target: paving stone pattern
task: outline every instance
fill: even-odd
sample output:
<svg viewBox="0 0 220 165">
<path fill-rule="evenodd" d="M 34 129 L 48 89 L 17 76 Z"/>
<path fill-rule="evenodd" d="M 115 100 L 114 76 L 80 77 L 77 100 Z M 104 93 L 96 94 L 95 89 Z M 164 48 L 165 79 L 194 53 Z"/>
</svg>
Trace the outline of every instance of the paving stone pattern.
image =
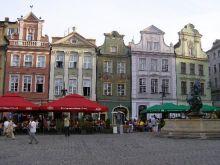
<svg viewBox="0 0 220 165">
<path fill-rule="evenodd" d="M 27 135 L 22 135 L 16 136 L 16 140 L 7 139 L 1 136 L 0 139 L 0 165 L 152 165 L 220 165 L 220 140 L 210 140 L 188 139 L 175 139 L 155 137 L 148 133 L 132 133 L 128 134 L 124 134 L 120 135 L 116 134 L 102 134 L 80 135 L 71 135 L 70 137 L 66 137 L 63 135 L 38 135 L 39 144 L 28 144 L 29 140 Z"/>
</svg>

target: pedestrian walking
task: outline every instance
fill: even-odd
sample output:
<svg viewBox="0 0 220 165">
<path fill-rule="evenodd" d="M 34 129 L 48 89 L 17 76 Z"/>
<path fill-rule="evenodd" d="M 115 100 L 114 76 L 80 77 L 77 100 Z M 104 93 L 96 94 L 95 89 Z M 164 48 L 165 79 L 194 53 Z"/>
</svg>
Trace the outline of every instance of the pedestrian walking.
<svg viewBox="0 0 220 165">
<path fill-rule="evenodd" d="M 4 117 L 4 121 L 3 128 L 4 126 L 3 130 L 3 134 L 7 137 L 8 137 L 7 132 L 8 134 L 8 130 L 7 130 L 9 123 L 8 119 Z"/>
<path fill-rule="evenodd" d="M 68 117 L 66 116 L 64 119 L 64 132 L 66 137 L 69 136 L 70 136 L 69 128 L 70 124 L 70 121 Z"/>
<path fill-rule="evenodd" d="M 33 140 L 34 140 L 36 144 L 38 144 L 38 140 L 36 138 L 36 132 L 37 124 L 33 119 L 33 117 L 30 118 L 29 127 L 29 132 L 30 140 L 29 144 L 32 144 Z"/>
<path fill-rule="evenodd" d="M 8 137 L 14 139 L 15 139 L 14 132 L 14 130 L 16 126 L 12 120 L 10 120 L 8 125 L 7 130 L 6 132 Z"/>
</svg>

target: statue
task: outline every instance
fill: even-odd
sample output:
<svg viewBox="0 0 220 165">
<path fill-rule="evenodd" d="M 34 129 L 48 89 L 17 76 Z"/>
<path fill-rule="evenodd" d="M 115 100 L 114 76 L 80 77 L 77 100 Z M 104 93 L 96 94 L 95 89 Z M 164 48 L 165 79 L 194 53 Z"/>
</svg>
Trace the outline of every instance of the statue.
<svg viewBox="0 0 220 165">
<path fill-rule="evenodd" d="M 201 85 L 199 80 L 195 80 L 193 87 L 193 90 L 192 90 L 190 95 L 188 95 L 187 100 L 188 104 L 189 102 L 190 108 L 187 112 L 187 115 L 190 116 L 195 116 L 199 117 L 203 116 L 201 110 L 200 110 L 202 107 L 203 106 L 202 101 L 200 96 L 201 90 Z"/>
</svg>

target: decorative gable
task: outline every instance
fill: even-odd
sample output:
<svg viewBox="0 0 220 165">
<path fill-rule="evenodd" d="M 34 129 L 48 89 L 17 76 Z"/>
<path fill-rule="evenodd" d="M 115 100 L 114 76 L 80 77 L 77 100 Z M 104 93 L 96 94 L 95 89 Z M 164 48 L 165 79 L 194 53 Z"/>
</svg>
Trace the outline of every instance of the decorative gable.
<svg viewBox="0 0 220 165">
<path fill-rule="evenodd" d="M 27 21 L 33 22 L 37 22 L 41 21 L 41 20 L 37 18 L 34 14 L 35 13 L 30 12 L 27 16 L 24 17 L 24 20 Z"/>
<path fill-rule="evenodd" d="M 194 26 L 194 25 L 190 23 L 186 25 L 185 25 L 183 29 L 179 32 L 179 42 L 174 46 L 176 55 L 179 56 L 190 58 L 202 58 L 206 59 L 207 57 L 204 51 L 202 50 L 201 45 L 201 38 L 202 36 Z"/>
<path fill-rule="evenodd" d="M 154 34 L 163 34 L 161 35 L 166 34 L 164 32 L 155 26 L 153 25 L 150 26 L 141 31 L 141 33 L 145 33 Z"/>
<path fill-rule="evenodd" d="M 77 46 L 95 47 L 96 47 L 96 45 L 92 43 L 77 33 L 75 32 L 73 32 L 68 35 L 55 41 L 53 44 L 54 45 L 62 45 Z"/>
</svg>

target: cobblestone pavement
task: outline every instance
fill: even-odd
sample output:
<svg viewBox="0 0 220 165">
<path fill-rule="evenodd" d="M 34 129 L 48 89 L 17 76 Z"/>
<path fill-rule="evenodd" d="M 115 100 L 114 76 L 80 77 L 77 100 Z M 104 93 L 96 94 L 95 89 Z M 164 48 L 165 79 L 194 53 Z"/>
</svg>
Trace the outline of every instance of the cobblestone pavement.
<svg viewBox="0 0 220 165">
<path fill-rule="evenodd" d="M 116 134 L 103 134 L 81 135 L 72 135 L 67 138 L 62 135 L 38 135 L 39 144 L 28 144 L 29 140 L 27 135 L 16 136 L 16 140 L 6 139 L 4 137 L 0 137 L 0 165 L 76 165 L 151 165 L 149 164 L 157 165 L 220 165 L 220 140 L 209 140 L 187 139 L 175 139 L 155 137 L 148 133 L 132 133 L 130 134 L 124 134 L 120 135 Z"/>
</svg>

